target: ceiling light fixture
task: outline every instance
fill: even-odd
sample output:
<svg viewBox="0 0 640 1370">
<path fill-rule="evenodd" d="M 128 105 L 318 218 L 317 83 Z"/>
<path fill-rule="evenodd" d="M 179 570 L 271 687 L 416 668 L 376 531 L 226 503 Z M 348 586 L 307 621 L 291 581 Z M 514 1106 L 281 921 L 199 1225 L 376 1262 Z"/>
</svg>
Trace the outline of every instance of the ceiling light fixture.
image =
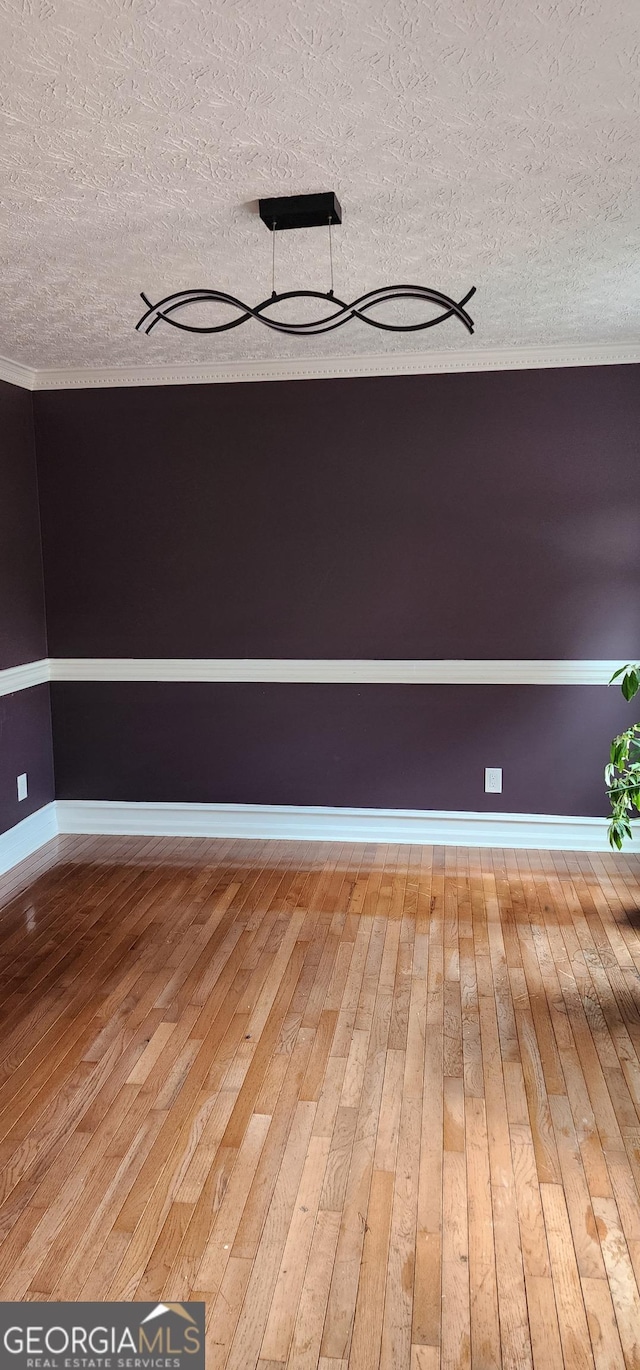
<svg viewBox="0 0 640 1370">
<path fill-rule="evenodd" d="M 327 193 L 259 200 L 260 217 L 273 234 L 272 249 L 272 294 L 255 307 L 248 306 L 229 293 L 214 289 L 190 289 L 174 293 L 153 304 L 144 293 L 140 295 L 147 308 L 136 327 L 148 335 L 161 322 L 191 333 L 222 333 L 253 319 L 278 332 L 295 336 L 316 336 L 336 329 L 354 318 L 382 330 L 392 332 L 408 332 L 426 330 L 455 315 L 472 334 L 475 325 L 464 307 L 476 291 L 473 286 L 459 303 L 438 290 L 418 285 L 399 285 L 382 287 L 368 292 L 349 304 L 337 297 L 334 292 L 333 270 L 332 227 L 342 222 L 342 210 L 334 193 Z M 275 289 L 275 243 L 277 230 L 328 226 L 331 286 L 328 291 L 299 290 L 277 293 Z M 441 307 L 442 312 L 421 322 L 403 324 L 383 322 L 369 313 L 377 305 L 403 300 L 419 300 Z M 273 306 L 294 299 L 326 300 L 332 311 L 320 319 L 302 323 L 289 322 L 271 316 L 268 312 Z M 190 324 L 175 316 L 191 306 L 207 303 L 221 304 L 238 310 L 240 315 L 225 323 L 216 325 Z"/>
</svg>

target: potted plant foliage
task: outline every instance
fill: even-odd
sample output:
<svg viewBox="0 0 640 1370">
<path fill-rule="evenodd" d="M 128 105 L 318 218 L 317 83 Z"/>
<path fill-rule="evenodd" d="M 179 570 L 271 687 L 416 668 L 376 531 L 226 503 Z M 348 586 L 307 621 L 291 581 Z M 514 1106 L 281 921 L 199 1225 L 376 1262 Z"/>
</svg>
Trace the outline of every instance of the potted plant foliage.
<svg viewBox="0 0 640 1370">
<path fill-rule="evenodd" d="M 636 722 L 612 741 L 609 762 L 604 770 L 608 796 L 611 806 L 611 816 L 608 833 L 610 845 L 620 851 L 625 840 L 632 837 L 631 823 L 640 812 L 640 722 Z M 624 698 L 628 701 L 637 695 L 640 688 L 640 664 L 627 664 L 614 673 L 610 682 L 619 681 Z"/>
</svg>

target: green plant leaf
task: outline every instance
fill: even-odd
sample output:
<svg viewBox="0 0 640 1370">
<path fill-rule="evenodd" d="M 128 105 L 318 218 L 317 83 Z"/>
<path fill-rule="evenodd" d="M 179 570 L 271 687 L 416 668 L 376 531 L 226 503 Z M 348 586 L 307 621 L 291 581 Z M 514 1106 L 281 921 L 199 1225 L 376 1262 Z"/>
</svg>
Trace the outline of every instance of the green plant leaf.
<svg viewBox="0 0 640 1370">
<path fill-rule="evenodd" d="M 609 828 L 609 840 L 611 847 L 620 851 L 625 840 L 632 837 L 632 821 L 636 822 L 636 813 L 640 813 L 640 723 L 636 723 L 611 741 L 609 761 L 604 772 L 608 798 L 611 806 L 611 818 Z M 615 671 L 609 683 L 619 682 L 622 694 L 628 702 L 640 692 L 640 664 L 628 663 Z"/>
<path fill-rule="evenodd" d="M 622 693 L 628 701 L 639 692 L 640 686 L 640 676 L 636 669 L 627 673 L 622 678 L 621 687 Z"/>
</svg>

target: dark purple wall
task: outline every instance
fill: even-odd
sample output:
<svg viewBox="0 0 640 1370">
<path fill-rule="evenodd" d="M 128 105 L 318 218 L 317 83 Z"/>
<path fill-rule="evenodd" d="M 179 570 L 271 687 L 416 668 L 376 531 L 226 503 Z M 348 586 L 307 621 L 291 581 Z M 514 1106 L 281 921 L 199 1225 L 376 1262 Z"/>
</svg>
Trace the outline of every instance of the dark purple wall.
<svg viewBox="0 0 640 1370">
<path fill-rule="evenodd" d="M 54 785 L 49 686 L 44 684 L 0 698 L 0 833 L 5 831 L 54 798 Z M 28 795 L 26 800 L 17 802 L 16 777 L 24 771 L 28 776 Z"/>
<path fill-rule="evenodd" d="M 47 656 L 42 565 L 31 393 L 0 381 L 0 624 L 0 670 Z M 54 798 L 51 726 L 48 686 L 42 686 L 0 697 L 0 834 Z M 15 777 L 24 771 L 28 776 L 29 797 L 18 804 Z"/>
<path fill-rule="evenodd" d="M 640 651 L 640 366 L 348 380 L 45 392 L 35 397 L 50 649 L 52 655 L 413 658 L 608 658 Z"/>
<path fill-rule="evenodd" d="M 47 656 L 41 550 L 32 407 L 32 395 L 27 391 L 0 380 L 0 670 Z"/>
<path fill-rule="evenodd" d="M 640 653 L 640 366 L 625 366 L 382 379 L 43 392 L 34 396 L 51 656 L 465 658 L 627 658 Z M 606 812 L 602 776 L 610 737 L 632 719 L 618 692 L 604 687 L 458 687 L 67 684 L 53 690 L 57 793 L 64 798 L 285 803 L 597 814 Z M 504 793 L 498 800 L 482 791 L 485 765 L 504 768 Z"/>
<path fill-rule="evenodd" d="M 145 801 L 269 803 L 575 814 L 605 814 L 603 770 L 611 737 L 629 723 L 627 708 L 618 691 L 596 686 L 460 686 L 81 683 L 52 686 L 57 792 L 60 798 Z M 487 796 L 483 791 L 484 766 L 503 766 L 504 794 Z"/>
</svg>

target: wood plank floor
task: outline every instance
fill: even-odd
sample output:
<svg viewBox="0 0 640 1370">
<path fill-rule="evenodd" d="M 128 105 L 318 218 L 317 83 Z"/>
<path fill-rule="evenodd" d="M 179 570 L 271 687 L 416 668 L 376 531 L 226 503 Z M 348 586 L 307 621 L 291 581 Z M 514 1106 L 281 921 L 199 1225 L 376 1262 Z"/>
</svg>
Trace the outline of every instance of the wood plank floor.
<svg viewBox="0 0 640 1370">
<path fill-rule="evenodd" d="M 430 1370 L 640 1366 L 640 865 L 638 858 L 429 848 L 65 837 L 51 866 L 43 857 L 23 872 L 23 890 L 7 885 L 0 915 L 0 1298 L 5 1299 L 202 1299 L 207 1304 L 208 1370 Z"/>
</svg>

